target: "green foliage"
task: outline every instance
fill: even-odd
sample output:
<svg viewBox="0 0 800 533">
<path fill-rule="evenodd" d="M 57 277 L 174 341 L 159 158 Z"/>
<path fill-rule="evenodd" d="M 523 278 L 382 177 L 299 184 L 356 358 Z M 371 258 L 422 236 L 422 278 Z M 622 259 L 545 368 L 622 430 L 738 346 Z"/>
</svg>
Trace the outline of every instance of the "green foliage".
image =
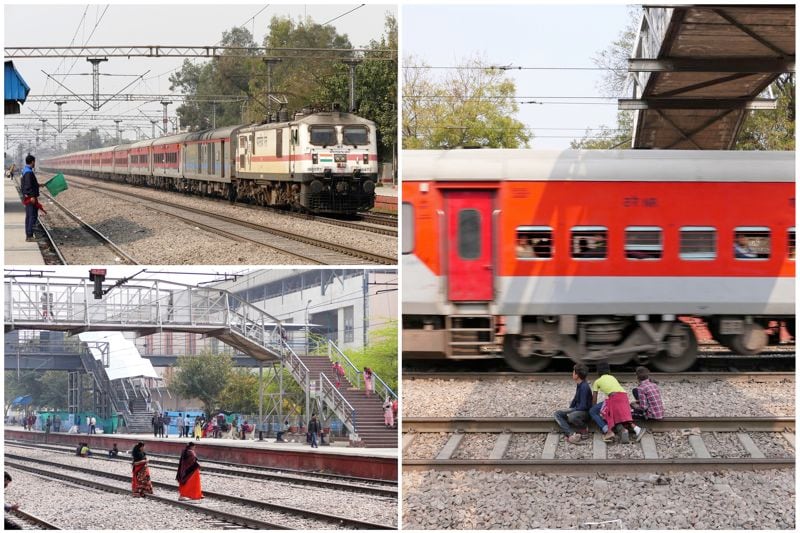
<svg viewBox="0 0 800 533">
<path fill-rule="evenodd" d="M 258 376 L 249 369 L 242 368 L 233 369 L 225 387 L 220 396 L 220 405 L 226 410 L 242 413 L 253 413 L 258 411 L 259 387 L 259 383 Z"/>
<path fill-rule="evenodd" d="M 210 416 L 213 412 L 223 407 L 221 400 L 225 389 L 233 373 L 233 361 L 231 356 L 208 354 L 193 356 L 179 357 L 174 374 L 168 385 L 170 392 L 185 398 L 197 398 L 203 403 L 205 413 Z"/>
<path fill-rule="evenodd" d="M 396 321 L 392 321 L 385 327 L 371 332 L 369 345 L 363 349 L 350 349 L 344 351 L 347 356 L 360 371 L 366 366 L 370 367 L 396 394 L 398 390 L 398 326 Z"/>
<path fill-rule="evenodd" d="M 31 408 L 35 410 L 43 408 L 54 409 L 63 409 L 67 407 L 68 373 L 63 371 L 40 371 L 26 370 L 20 371 L 19 376 L 15 370 L 6 370 L 4 377 L 4 393 L 5 411 L 8 411 L 14 398 L 25 395 L 32 395 Z"/>
<path fill-rule="evenodd" d="M 405 59 L 403 92 L 403 148 L 408 149 L 447 149 L 459 147 L 518 148 L 527 146 L 531 138 L 524 125 L 513 117 L 518 111 L 518 105 L 514 99 L 517 85 L 501 70 L 488 68 L 485 61 L 476 58 L 465 61 L 440 80 L 434 78 L 431 70 L 422 62 L 413 57 Z"/>
<path fill-rule="evenodd" d="M 746 118 L 737 138 L 735 149 L 740 150 L 795 150 L 795 82 L 794 75 L 789 74 L 780 77 L 772 86 L 773 91 L 777 96 L 777 108 L 773 110 L 754 110 L 747 112 Z"/>
</svg>

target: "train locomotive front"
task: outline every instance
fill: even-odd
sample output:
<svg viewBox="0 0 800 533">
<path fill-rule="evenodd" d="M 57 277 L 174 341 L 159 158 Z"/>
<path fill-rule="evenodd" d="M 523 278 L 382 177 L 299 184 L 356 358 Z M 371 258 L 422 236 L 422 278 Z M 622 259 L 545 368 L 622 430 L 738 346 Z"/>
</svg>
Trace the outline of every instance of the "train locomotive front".
<svg viewBox="0 0 800 533">
<path fill-rule="evenodd" d="M 648 364 L 662 371 L 684 371 L 693 365 L 699 348 L 693 327 L 703 323 L 715 340 L 735 353 L 751 355 L 761 352 L 782 328 L 794 337 L 795 252 L 794 159 L 791 152 L 591 151 L 457 150 L 449 151 L 406 151 L 403 170 L 403 358 L 475 359 L 501 356 L 517 371 L 539 371 L 554 357 L 565 356 L 576 361 Z"/>
<path fill-rule="evenodd" d="M 243 127 L 236 131 L 236 195 L 263 205 L 292 205 L 317 213 L 353 214 L 371 209 L 374 205 L 378 170 L 376 131 L 375 123 L 352 114 L 340 112 L 319 112 L 307 115 L 297 114 L 293 121 Z"/>
</svg>

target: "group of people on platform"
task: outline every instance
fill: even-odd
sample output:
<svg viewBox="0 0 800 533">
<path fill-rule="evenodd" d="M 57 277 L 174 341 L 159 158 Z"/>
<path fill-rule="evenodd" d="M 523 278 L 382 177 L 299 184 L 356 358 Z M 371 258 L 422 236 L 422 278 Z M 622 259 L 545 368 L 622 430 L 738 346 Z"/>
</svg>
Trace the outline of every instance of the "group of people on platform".
<svg viewBox="0 0 800 533">
<path fill-rule="evenodd" d="M 248 423 L 246 419 L 240 422 L 238 416 L 235 416 L 232 422 L 228 422 L 225 415 L 221 413 L 207 420 L 204 415 L 196 417 L 192 426 L 188 413 L 178 413 L 175 425 L 178 432 L 178 438 L 189 438 L 194 437 L 196 441 L 205 438 L 221 438 L 225 437 L 245 440 L 255 429 L 255 425 Z M 154 437 L 168 437 L 169 428 L 172 418 L 166 413 L 160 414 L 155 412 L 151 420 Z"/>
<path fill-rule="evenodd" d="M 199 501 L 203 499 L 200 474 L 200 467 L 195 450 L 195 442 L 190 441 L 184 449 L 180 457 L 176 477 L 178 482 L 179 500 Z M 153 487 L 149 469 L 147 456 L 144 450 L 146 444 L 140 440 L 134 447 L 132 451 L 132 493 L 134 497 L 141 497 L 147 494 L 153 494 Z"/>
<path fill-rule="evenodd" d="M 638 384 L 632 391 L 634 401 L 630 403 L 627 393 L 610 371 L 610 366 L 606 363 L 598 363 L 597 368 L 598 378 L 591 385 L 587 380 L 589 371 L 587 365 L 578 362 L 573 369 L 572 378 L 576 385 L 576 391 L 568 409 L 556 411 L 554 417 L 569 443 L 576 444 L 589 437 L 589 419 L 593 420 L 603 434 L 603 441 L 613 442 L 617 439 L 613 429 L 619 427 L 621 442 L 627 443 L 632 435 L 635 442 L 639 442 L 647 430 L 636 424 L 633 420 L 659 420 L 664 418 L 664 406 L 660 390 L 657 384 L 650 379 L 649 370 L 642 366 L 635 368 Z M 604 393 L 604 400 L 598 402 L 598 393 Z"/>
</svg>

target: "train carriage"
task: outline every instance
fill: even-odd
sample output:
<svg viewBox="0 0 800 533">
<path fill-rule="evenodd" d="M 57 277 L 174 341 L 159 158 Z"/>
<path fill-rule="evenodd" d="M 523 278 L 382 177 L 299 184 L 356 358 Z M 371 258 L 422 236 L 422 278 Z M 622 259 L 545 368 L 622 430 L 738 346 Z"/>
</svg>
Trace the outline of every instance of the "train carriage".
<svg viewBox="0 0 800 533">
<path fill-rule="evenodd" d="M 349 113 L 329 112 L 307 114 L 297 113 L 290 122 L 283 111 L 280 122 L 243 126 L 232 126 L 199 132 L 166 136 L 121 146 L 87 151 L 43 160 L 40 167 L 45 170 L 65 171 L 175 191 L 244 200 L 259 205 L 287 206 L 319 213 L 352 214 L 371 209 L 374 205 L 378 171 L 376 126 L 373 122 Z M 122 163 L 123 153 L 127 159 L 127 167 Z"/>
<path fill-rule="evenodd" d="M 543 368 L 554 355 L 566 355 L 575 360 L 608 360 L 615 364 L 639 359 L 663 370 L 684 370 L 695 361 L 697 345 L 692 330 L 684 325 L 682 317 L 702 318 L 716 340 L 739 353 L 756 354 L 767 345 L 769 324 L 778 321 L 794 334 L 795 221 L 793 153 L 653 151 L 604 151 L 458 150 L 405 152 L 403 178 L 403 238 L 404 298 L 404 354 L 408 357 L 478 358 L 502 355 L 515 369 L 532 371 Z"/>
</svg>

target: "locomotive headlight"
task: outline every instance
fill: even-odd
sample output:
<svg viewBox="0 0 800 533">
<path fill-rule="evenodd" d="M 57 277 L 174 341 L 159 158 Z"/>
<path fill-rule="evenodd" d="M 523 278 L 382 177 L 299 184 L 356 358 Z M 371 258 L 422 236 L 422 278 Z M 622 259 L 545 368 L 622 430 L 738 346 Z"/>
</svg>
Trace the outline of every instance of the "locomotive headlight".
<svg viewBox="0 0 800 533">
<path fill-rule="evenodd" d="M 312 164 L 317 165 L 319 160 L 319 157 L 317 153 L 313 153 L 312 156 Z"/>
<path fill-rule="evenodd" d="M 375 188 L 375 184 L 372 180 L 368 180 L 363 183 L 363 188 L 365 193 L 370 194 L 374 192 Z"/>
<path fill-rule="evenodd" d="M 334 154 L 334 162 L 339 163 L 345 163 L 346 161 L 346 154 Z"/>
<path fill-rule="evenodd" d="M 366 165 L 369 163 L 369 156 L 366 152 L 364 155 L 363 153 L 363 164 Z"/>
<path fill-rule="evenodd" d="M 317 180 L 313 180 L 310 184 L 310 191 L 315 194 L 321 193 L 323 189 L 323 185 L 321 181 Z"/>
</svg>

